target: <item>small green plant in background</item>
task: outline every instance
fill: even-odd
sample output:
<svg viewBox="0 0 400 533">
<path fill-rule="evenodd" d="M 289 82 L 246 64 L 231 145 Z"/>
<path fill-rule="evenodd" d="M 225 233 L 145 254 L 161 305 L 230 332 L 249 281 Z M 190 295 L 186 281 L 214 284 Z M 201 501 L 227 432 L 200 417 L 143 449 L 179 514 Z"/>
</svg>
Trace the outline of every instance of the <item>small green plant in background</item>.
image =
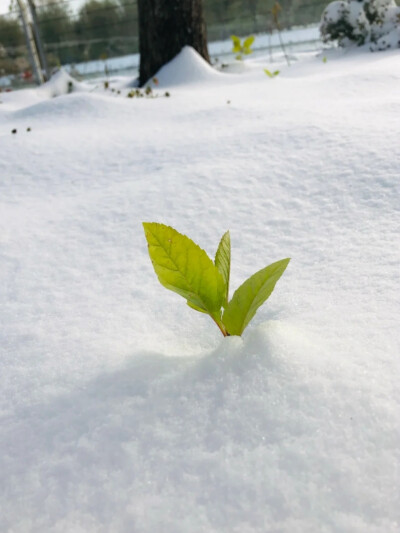
<svg viewBox="0 0 400 533">
<path fill-rule="evenodd" d="M 224 336 L 241 335 L 259 308 L 270 296 L 277 282 L 285 270 L 290 260 L 289 258 L 278 261 L 258 271 L 240 286 L 229 301 L 229 292 L 231 253 L 231 247 L 229 231 L 224 234 L 219 244 L 214 261 L 210 259 L 206 252 L 186 236 L 178 232 L 170 226 L 158 223 L 143 222 L 149 253 L 155 271 L 161 284 L 168 289 L 177 293 L 186 299 L 187 303 L 192 309 L 209 315 L 217 325 Z"/>
<path fill-rule="evenodd" d="M 255 39 L 253 35 L 248 37 L 244 39 L 242 43 L 240 38 L 234 35 L 231 35 L 231 39 L 233 44 L 232 52 L 237 54 L 236 57 L 237 60 L 242 60 L 244 55 L 248 55 L 254 52 L 251 47 Z"/>
<path fill-rule="evenodd" d="M 265 68 L 264 71 L 267 76 L 271 78 L 273 78 L 279 75 L 280 71 L 278 70 L 276 70 L 272 72 L 269 70 Z"/>
</svg>

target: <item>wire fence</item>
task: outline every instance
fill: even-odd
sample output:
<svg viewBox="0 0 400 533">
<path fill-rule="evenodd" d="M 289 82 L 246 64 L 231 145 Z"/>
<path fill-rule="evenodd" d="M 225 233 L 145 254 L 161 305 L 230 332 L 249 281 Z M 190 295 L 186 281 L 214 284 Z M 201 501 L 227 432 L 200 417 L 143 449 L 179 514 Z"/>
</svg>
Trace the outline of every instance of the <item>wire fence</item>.
<svg viewBox="0 0 400 533">
<path fill-rule="evenodd" d="M 99 70 L 97 62 L 106 70 L 118 63 L 110 60 L 118 57 L 133 56 L 139 52 L 137 0 L 88 0 L 84 3 L 80 0 L 56 0 L 36 6 L 37 21 L 46 61 L 50 71 L 66 64 L 78 74 L 85 75 L 85 69 L 81 65 L 88 65 L 86 75 Z M 204 0 L 208 39 L 209 43 L 226 40 L 233 34 L 240 36 L 255 34 L 271 34 L 277 29 L 271 13 L 276 0 Z M 6 15 L 0 15 L 0 90 L 25 86 L 34 82 L 34 75 L 31 65 L 32 61 L 23 28 L 20 9 L 14 6 Z M 281 0 L 279 16 L 279 23 L 282 30 L 318 23 L 326 1 Z M 138 60 L 136 56 L 136 60 L 119 63 L 134 68 Z"/>
</svg>

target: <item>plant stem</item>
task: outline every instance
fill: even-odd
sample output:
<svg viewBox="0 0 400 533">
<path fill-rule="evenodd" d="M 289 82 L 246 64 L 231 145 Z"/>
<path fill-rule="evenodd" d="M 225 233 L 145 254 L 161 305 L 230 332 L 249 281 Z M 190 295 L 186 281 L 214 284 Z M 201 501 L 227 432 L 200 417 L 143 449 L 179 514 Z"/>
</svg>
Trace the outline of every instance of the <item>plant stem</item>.
<svg viewBox="0 0 400 533">
<path fill-rule="evenodd" d="M 213 317 L 212 318 L 217 325 L 220 330 L 222 333 L 224 337 L 230 336 L 230 335 L 227 331 L 223 324 L 218 321 L 218 320 Z"/>
<path fill-rule="evenodd" d="M 278 31 L 278 35 L 281 47 L 288 65 L 290 68 L 290 63 L 289 58 L 286 52 L 286 51 L 281 34 L 281 30 L 279 22 L 279 14 L 281 10 L 281 7 L 278 1 L 276 1 L 272 9 L 272 17 L 275 25 Z"/>
<path fill-rule="evenodd" d="M 285 58 L 289 67 L 290 67 L 290 63 L 289 58 L 286 52 L 285 46 L 284 46 L 280 28 L 278 21 L 276 21 L 276 25 L 278 30 L 278 34 L 280 42 L 281 47 L 283 51 Z"/>
</svg>

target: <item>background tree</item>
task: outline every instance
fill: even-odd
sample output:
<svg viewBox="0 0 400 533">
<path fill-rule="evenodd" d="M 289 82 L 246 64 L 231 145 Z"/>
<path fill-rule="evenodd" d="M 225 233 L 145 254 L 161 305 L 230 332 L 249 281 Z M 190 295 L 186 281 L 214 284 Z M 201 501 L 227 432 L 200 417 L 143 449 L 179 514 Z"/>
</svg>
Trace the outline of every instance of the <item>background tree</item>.
<svg viewBox="0 0 400 533">
<path fill-rule="evenodd" d="M 2 17 L 0 19 L 0 43 L 6 48 L 15 48 L 21 46 L 24 42 L 24 36 L 19 22 L 17 19 Z"/>
<path fill-rule="evenodd" d="M 174 58 L 185 45 L 192 46 L 205 60 L 209 61 L 207 46 L 206 29 L 203 13 L 203 7 L 202 0 L 138 0 L 140 67 L 139 82 L 142 87 L 162 66 Z"/>
<path fill-rule="evenodd" d="M 57 4 L 53 2 L 49 2 L 38 9 L 38 20 L 41 36 L 47 52 L 47 57 L 48 61 L 51 66 L 73 62 L 76 56 L 76 51 L 73 47 L 64 45 L 68 42 L 75 40 L 74 29 L 68 5 L 64 3 Z"/>
<path fill-rule="evenodd" d="M 112 55 L 118 55 L 118 49 L 116 49 L 115 38 L 118 34 L 122 19 L 121 14 L 120 5 L 112 0 L 88 0 L 80 10 L 79 15 L 79 19 L 76 25 L 76 32 L 78 36 L 83 36 L 86 40 L 90 41 L 90 45 L 85 48 L 84 55 L 89 59 L 103 59 Z"/>
<path fill-rule="evenodd" d="M 18 20 L 12 18 L 0 17 L 0 75 L 8 73 L 18 73 L 18 64 L 16 63 L 16 59 L 23 54 L 25 41 L 21 26 Z"/>
<path fill-rule="evenodd" d="M 137 53 L 139 49 L 139 40 L 138 36 L 139 34 L 138 21 L 137 2 L 134 0 L 120 0 L 121 12 L 121 23 L 118 28 L 119 35 L 123 37 L 124 49 L 124 53 L 127 54 Z"/>
</svg>

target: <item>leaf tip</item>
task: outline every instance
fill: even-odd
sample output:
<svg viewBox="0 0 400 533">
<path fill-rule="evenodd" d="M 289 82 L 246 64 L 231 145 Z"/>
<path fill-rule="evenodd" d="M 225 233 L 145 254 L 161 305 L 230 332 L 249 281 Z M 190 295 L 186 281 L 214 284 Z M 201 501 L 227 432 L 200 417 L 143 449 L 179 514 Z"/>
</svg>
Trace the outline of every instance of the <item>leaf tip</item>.
<svg viewBox="0 0 400 533">
<path fill-rule="evenodd" d="M 147 229 L 151 223 L 149 222 L 142 222 L 142 226 L 143 226 L 145 233 Z"/>
</svg>

